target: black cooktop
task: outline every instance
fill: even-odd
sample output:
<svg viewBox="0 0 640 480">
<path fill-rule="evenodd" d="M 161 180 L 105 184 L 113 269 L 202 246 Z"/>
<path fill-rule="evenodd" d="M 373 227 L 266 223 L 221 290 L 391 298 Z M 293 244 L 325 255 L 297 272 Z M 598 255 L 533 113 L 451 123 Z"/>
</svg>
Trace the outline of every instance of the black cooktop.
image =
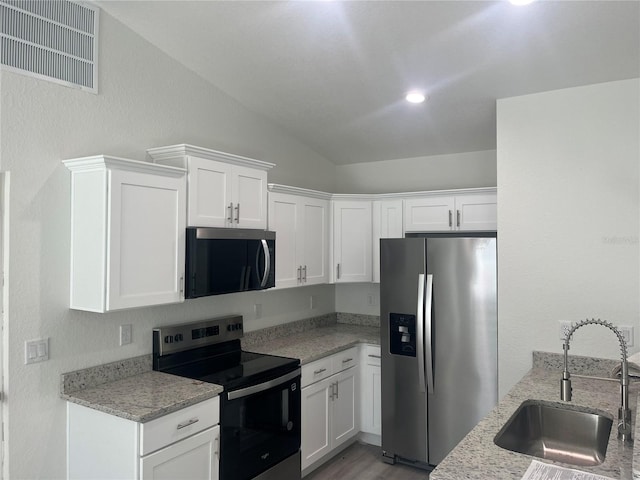
<svg viewBox="0 0 640 480">
<path fill-rule="evenodd" d="M 155 328 L 153 332 L 153 370 L 222 385 L 226 391 L 259 384 L 279 377 L 293 371 L 301 365 L 299 359 L 242 351 L 240 339 L 243 335 L 243 321 L 241 316 L 231 316 L 215 319 Z"/>
<path fill-rule="evenodd" d="M 270 379 L 276 378 L 294 370 L 299 367 L 300 361 L 296 359 L 265 354 L 243 351 L 236 351 L 218 355 L 214 355 L 178 366 L 161 369 L 166 373 L 182 376 L 220 385 L 227 391 L 261 383 Z"/>
</svg>

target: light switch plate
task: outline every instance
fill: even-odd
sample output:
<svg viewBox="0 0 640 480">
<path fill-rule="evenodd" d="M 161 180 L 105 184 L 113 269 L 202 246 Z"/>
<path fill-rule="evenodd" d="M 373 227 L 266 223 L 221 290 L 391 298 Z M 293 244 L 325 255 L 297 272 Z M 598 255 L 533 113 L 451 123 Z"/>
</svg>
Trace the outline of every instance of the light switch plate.
<svg viewBox="0 0 640 480">
<path fill-rule="evenodd" d="M 49 359 L 49 337 L 44 339 L 39 339 L 27 341 L 25 343 L 25 364 L 30 364 L 37 363 L 45 361 Z"/>
</svg>

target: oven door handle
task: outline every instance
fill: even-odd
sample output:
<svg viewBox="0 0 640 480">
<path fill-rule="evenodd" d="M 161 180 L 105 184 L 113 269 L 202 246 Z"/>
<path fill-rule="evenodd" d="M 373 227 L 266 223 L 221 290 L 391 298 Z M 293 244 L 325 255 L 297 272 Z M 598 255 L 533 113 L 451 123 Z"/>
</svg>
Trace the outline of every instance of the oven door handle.
<svg viewBox="0 0 640 480">
<path fill-rule="evenodd" d="M 292 372 L 260 384 L 232 391 L 227 393 L 227 400 L 233 400 L 245 397 L 257 393 L 273 388 L 294 378 L 301 374 L 301 369 L 298 368 Z"/>
</svg>

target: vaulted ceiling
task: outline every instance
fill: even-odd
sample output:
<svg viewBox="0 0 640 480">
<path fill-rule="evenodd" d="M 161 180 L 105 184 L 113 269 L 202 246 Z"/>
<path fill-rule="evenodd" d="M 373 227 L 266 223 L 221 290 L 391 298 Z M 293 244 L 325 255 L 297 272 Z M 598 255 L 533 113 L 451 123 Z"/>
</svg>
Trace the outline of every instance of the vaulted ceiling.
<svg viewBox="0 0 640 480">
<path fill-rule="evenodd" d="M 515 6 L 506 1 L 165 1 L 98 1 L 98 6 L 248 108 L 275 121 L 294 136 L 336 164 L 342 164 L 494 149 L 496 144 L 496 99 L 595 83 L 640 77 L 640 1 L 571 1 L 539 0 L 527 6 Z M 404 96 L 409 89 L 425 90 L 429 100 L 419 105 L 406 103 Z"/>
</svg>

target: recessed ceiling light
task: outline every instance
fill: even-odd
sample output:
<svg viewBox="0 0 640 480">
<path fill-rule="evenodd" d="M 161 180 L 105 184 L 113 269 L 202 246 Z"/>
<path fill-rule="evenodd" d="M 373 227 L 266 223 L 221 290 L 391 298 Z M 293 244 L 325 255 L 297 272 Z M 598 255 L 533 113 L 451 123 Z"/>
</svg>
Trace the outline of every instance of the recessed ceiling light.
<svg viewBox="0 0 640 480">
<path fill-rule="evenodd" d="M 426 98 L 424 94 L 421 92 L 415 91 L 414 91 L 407 93 L 407 94 L 405 98 L 408 102 L 418 104 L 424 102 Z"/>
<path fill-rule="evenodd" d="M 527 5 L 531 3 L 536 0 L 509 0 L 512 5 L 520 6 Z"/>
</svg>

